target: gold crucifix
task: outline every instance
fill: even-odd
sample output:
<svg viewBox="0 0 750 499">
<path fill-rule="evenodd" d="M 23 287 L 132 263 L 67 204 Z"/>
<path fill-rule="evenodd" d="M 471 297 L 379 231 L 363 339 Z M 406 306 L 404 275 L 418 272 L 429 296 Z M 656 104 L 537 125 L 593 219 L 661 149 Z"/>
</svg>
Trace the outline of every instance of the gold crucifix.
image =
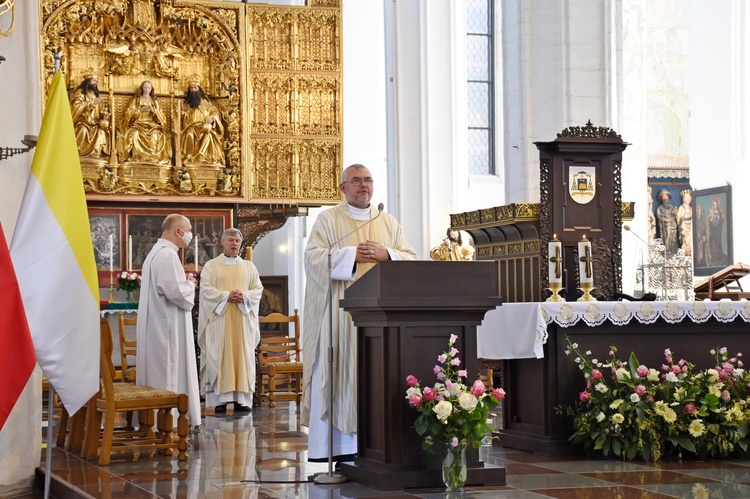
<svg viewBox="0 0 750 499">
<path fill-rule="evenodd" d="M 587 279 L 592 277 L 591 263 L 592 264 L 591 250 L 589 245 L 585 245 L 585 256 L 580 256 L 579 261 L 585 263 L 586 275 Z"/>
<path fill-rule="evenodd" d="M 561 255 L 561 249 L 559 246 L 555 246 L 555 256 L 549 258 L 549 263 L 555 263 L 555 278 L 561 278 L 561 264 L 562 260 Z"/>
</svg>

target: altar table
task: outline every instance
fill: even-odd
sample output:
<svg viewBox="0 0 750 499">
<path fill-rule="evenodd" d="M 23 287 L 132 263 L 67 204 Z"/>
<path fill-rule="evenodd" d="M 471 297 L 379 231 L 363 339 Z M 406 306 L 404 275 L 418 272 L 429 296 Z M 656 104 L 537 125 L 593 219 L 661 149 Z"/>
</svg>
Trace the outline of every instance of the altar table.
<svg viewBox="0 0 750 499">
<path fill-rule="evenodd" d="M 478 357 L 485 359 L 502 359 L 503 387 L 508 394 L 503 404 L 503 428 L 496 433 L 499 445 L 521 449 L 545 455 L 564 455 L 576 452 L 567 440 L 572 432 L 570 419 L 555 413 L 555 406 L 574 404 L 580 391 L 585 388 L 585 380 L 573 359 L 565 354 L 568 349 L 567 338 L 602 361 L 607 358 L 611 346 L 617 346 L 617 358 L 626 362 L 631 352 L 635 353 L 640 363 L 659 369 L 664 362 L 664 350 L 669 347 L 676 357 L 686 359 L 701 369 L 711 367 L 716 363 L 709 350 L 726 346 L 730 353 L 745 352 L 750 344 L 750 301 L 715 301 L 508 303 L 488 313 L 478 331 Z"/>
<path fill-rule="evenodd" d="M 739 301 L 722 300 L 715 301 L 609 302 L 561 302 L 507 303 L 487 313 L 481 325 L 477 327 L 478 341 L 478 357 L 484 359 L 511 359 L 540 358 L 544 356 L 543 347 L 548 338 L 548 326 L 553 323 L 563 328 L 567 328 L 582 322 L 589 326 L 599 326 L 607 322 L 619 326 L 627 325 L 634 321 L 643 324 L 651 324 L 661 319 L 669 323 L 678 323 L 686 319 L 696 323 L 704 323 L 712 318 L 725 324 L 739 318 L 750 324 L 750 301 L 745 300 Z"/>
</svg>

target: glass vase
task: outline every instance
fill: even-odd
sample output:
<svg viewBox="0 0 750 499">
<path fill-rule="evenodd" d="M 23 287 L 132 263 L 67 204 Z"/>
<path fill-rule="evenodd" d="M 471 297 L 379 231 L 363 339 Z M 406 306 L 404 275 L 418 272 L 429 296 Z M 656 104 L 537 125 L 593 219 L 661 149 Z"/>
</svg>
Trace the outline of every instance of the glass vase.
<svg viewBox="0 0 750 499">
<path fill-rule="evenodd" d="M 468 478 L 467 477 L 466 444 L 460 441 L 455 447 L 450 443 L 445 444 L 444 451 L 444 456 L 442 464 L 442 476 L 447 492 L 462 492 Z"/>
<path fill-rule="evenodd" d="M 130 303 L 134 303 L 135 301 L 133 297 L 133 291 L 131 290 L 127 290 L 126 293 L 126 302 Z"/>
</svg>

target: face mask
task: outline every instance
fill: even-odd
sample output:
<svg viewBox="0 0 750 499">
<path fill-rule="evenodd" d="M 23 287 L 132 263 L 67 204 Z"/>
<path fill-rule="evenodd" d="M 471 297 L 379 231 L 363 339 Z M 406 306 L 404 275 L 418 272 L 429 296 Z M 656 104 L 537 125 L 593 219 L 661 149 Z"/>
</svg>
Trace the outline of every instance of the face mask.
<svg viewBox="0 0 750 499">
<path fill-rule="evenodd" d="M 184 233 L 183 234 L 181 237 L 186 246 L 190 243 L 193 237 L 192 232 L 186 232 L 183 230 Z"/>
</svg>

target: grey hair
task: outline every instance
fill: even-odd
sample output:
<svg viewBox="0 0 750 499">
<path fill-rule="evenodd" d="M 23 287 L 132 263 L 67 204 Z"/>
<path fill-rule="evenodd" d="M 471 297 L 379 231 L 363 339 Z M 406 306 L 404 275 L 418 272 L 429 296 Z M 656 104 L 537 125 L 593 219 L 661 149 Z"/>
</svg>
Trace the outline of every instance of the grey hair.
<svg viewBox="0 0 750 499">
<path fill-rule="evenodd" d="M 236 234 L 240 236 L 241 240 L 243 238 L 242 234 L 240 230 L 236 228 L 229 228 L 224 231 L 221 236 L 221 241 L 225 241 L 223 240 L 228 236 L 232 234 Z"/>
<path fill-rule="evenodd" d="M 359 170 L 367 168 L 367 167 L 361 164 L 353 164 L 349 166 L 342 172 L 341 178 L 341 182 L 344 183 L 346 182 L 349 170 L 354 169 Z"/>
</svg>

